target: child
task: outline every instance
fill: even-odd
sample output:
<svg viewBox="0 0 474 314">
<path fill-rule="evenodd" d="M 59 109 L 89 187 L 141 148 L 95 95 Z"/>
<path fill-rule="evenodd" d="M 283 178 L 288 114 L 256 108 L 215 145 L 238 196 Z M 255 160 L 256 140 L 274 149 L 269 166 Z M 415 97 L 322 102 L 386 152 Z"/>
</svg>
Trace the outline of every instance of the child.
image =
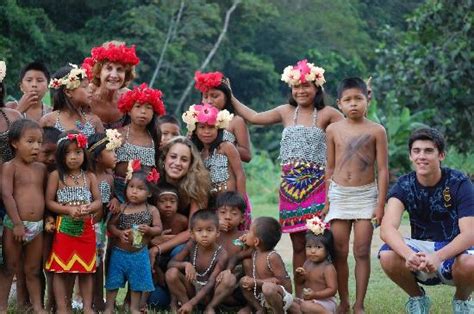
<svg viewBox="0 0 474 314">
<path fill-rule="evenodd" d="M 287 272 L 283 261 L 281 257 L 274 249 L 281 237 L 281 227 L 278 221 L 270 217 L 259 217 L 253 221 L 248 233 L 245 235 L 245 244 L 253 250 L 250 251 L 251 261 L 244 261 L 245 276 L 240 281 L 240 285 L 243 291 L 243 294 L 248 303 L 244 310 L 245 314 L 254 310 L 258 312 L 264 311 L 264 307 L 268 307 L 275 313 L 283 313 L 291 308 L 293 301 L 291 279 Z"/>
<path fill-rule="evenodd" d="M 48 83 L 50 79 L 50 74 L 48 69 L 43 63 L 35 61 L 24 66 L 20 71 L 19 84 L 20 89 L 23 93 L 23 95 L 19 101 L 13 101 L 6 104 L 7 107 L 19 111 L 25 118 L 29 118 L 38 121 L 45 115 L 50 112 L 50 109 L 44 104 L 42 100 L 48 90 Z"/>
<path fill-rule="evenodd" d="M 127 203 L 121 205 L 120 212 L 112 217 L 108 224 L 108 229 L 113 237 L 113 243 L 105 286 L 107 290 L 106 297 L 107 301 L 105 313 L 113 313 L 118 289 L 124 287 L 127 280 L 131 291 L 130 310 L 133 314 L 140 313 L 140 301 L 142 292 L 153 291 L 154 288 L 152 278 L 150 261 L 147 248 L 150 239 L 163 231 L 159 213 L 156 207 L 148 204 L 148 200 L 152 195 L 152 185 L 157 183 L 159 175 L 154 168 L 148 173 L 144 172 L 138 162 L 132 161 L 133 166 L 128 175 L 129 180 L 126 186 L 126 197 Z"/>
<path fill-rule="evenodd" d="M 87 142 L 85 135 L 73 130 L 61 134 L 57 144 L 56 158 L 57 170 L 53 171 L 49 176 L 46 193 L 46 204 L 49 210 L 59 215 L 56 221 L 56 230 L 50 255 L 45 265 L 45 269 L 54 273 L 54 292 L 57 310 L 62 313 L 71 311 L 72 288 L 77 274 L 79 279 L 79 284 L 83 299 L 85 313 L 92 313 L 93 274 L 96 269 L 96 243 L 92 217 L 101 209 L 101 199 L 96 176 L 92 173 L 87 171 L 88 162 L 86 154 Z"/>
<path fill-rule="evenodd" d="M 114 196 L 113 191 L 113 176 L 110 172 L 115 168 L 116 162 L 116 158 L 115 149 L 121 145 L 122 141 L 120 133 L 116 130 L 112 129 L 108 129 L 105 133 L 97 133 L 92 135 L 88 138 L 89 146 L 88 151 L 91 163 L 90 170 L 94 172 L 97 178 L 102 202 L 102 209 L 96 214 L 95 219 L 96 245 L 97 253 L 96 272 L 94 275 L 94 293 L 93 308 L 97 311 L 104 311 L 105 305 L 103 298 L 103 279 L 104 267 L 103 263 L 106 245 L 106 221 L 109 216 L 108 213 L 117 213 L 120 209 L 120 205 L 118 201 Z"/>
<path fill-rule="evenodd" d="M 126 115 L 125 122 L 125 126 L 119 130 L 124 139 L 123 145 L 117 149 L 117 166 L 115 172 L 115 193 L 121 203 L 125 202 L 124 195 L 125 177 L 129 161 L 134 160 L 139 160 L 145 171 L 150 171 L 152 167 L 156 167 L 156 162 L 159 156 L 160 136 L 156 127 L 156 117 L 165 114 L 165 108 L 161 98 L 162 94 L 160 90 L 150 89 L 145 83 L 123 94 L 119 100 L 118 107 L 120 111 Z"/>
<path fill-rule="evenodd" d="M 217 196 L 216 203 L 217 213 L 219 220 L 220 235 L 218 243 L 224 247 L 229 256 L 234 256 L 241 253 L 244 243 L 239 239 L 245 232 L 238 229 L 244 219 L 246 204 L 244 199 L 237 191 L 227 191 Z M 215 291 L 214 295 L 208 307 L 213 309 L 219 305 L 224 305 L 226 309 L 235 308 L 243 305 L 242 295 L 237 281 L 244 275 L 242 265 L 238 265 L 239 267 L 222 271 L 218 276 L 216 280 Z"/>
<path fill-rule="evenodd" d="M 169 262 L 166 274 L 166 281 L 171 293 L 171 308 L 172 312 L 185 313 L 191 313 L 194 307 L 200 304 L 207 304 L 211 296 L 217 275 L 223 270 L 227 262 L 228 255 L 224 248 L 216 242 L 219 235 L 219 224 L 217 216 L 213 211 L 204 209 L 196 211 L 192 216 L 190 221 L 191 235 L 192 239 L 187 243 L 184 249 Z M 213 313 L 212 309 L 206 308 L 205 312 Z M 178 310 L 178 303 L 180 306 Z"/>
<path fill-rule="evenodd" d="M 2 197 L 8 214 L 4 217 L 3 246 L 6 268 L 2 276 L 0 298 L 0 311 L 6 311 L 8 306 L 8 299 L 13 277 L 17 272 L 22 271 L 18 269 L 18 261 L 24 256 L 23 263 L 27 289 L 35 312 L 43 312 L 40 274 L 41 273 L 43 234 L 43 215 L 45 207 L 44 190 L 46 175 L 46 167 L 37 161 L 43 137 L 41 128 L 36 121 L 26 119 L 22 119 L 14 122 L 11 127 L 9 135 L 9 141 L 15 154 L 14 159 L 3 164 L 2 181 Z"/>
<path fill-rule="evenodd" d="M 48 174 L 56 170 L 56 164 L 55 155 L 57 147 L 57 142 L 61 133 L 60 131 L 52 127 L 43 127 L 43 141 L 37 161 L 41 162 L 46 166 Z M 55 227 L 55 219 L 56 215 L 50 211 L 46 209 L 44 216 L 44 223 L 43 244 L 43 266 L 50 254 L 52 246 Z M 53 273 L 47 271 L 45 272 L 46 282 L 46 289 L 47 300 L 45 308 L 47 312 L 51 312 L 55 308 L 54 293 L 52 285 L 53 285 Z"/>
<path fill-rule="evenodd" d="M 150 294 L 144 294 L 142 301 L 142 305 L 147 303 L 157 307 L 164 307 L 169 305 L 169 293 L 166 287 L 165 279 L 164 275 L 166 271 L 169 260 L 178 254 L 184 248 L 184 244 L 180 244 L 175 246 L 170 241 L 180 233 L 188 229 L 188 221 L 187 217 L 177 212 L 178 208 L 178 192 L 175 186 L 162 181 L 158 186 L 158 190 L 156 198 L 156 202 L 160 215 L 164 231 L 161 235 L 154 238 L 151 242 L 153 246 L 150 250 L 150 256 L 155 285 L 155 290 Z"/>
<path fill-rule="evenodd" d="M 170 115 L 163 115 L 157 119 L 157 124 L 159 128 L 161 133 L 161 137 L 160 148 L 167 144 L 171 139 L 180 135 L 180 126 L 179 122 L 174 116 Z"/>
<path fill-rule="evenodd" d="M 374 224 L 380 224 L 383 214 L 388 182 L 388 153 L 386 133 L 382 126 L 369 120 L 365 117 L 368 105 L 367 87 L 363 80 L 357 77 L 344 79 L 339 86 L 337 103 L 346 118 L 327 128 L 327 165 L 326 172 L 328 201 L 323 212 L 327 212 L 326 220 L 331 222 L 331 228 L 334 236 L 335 250 L 335 266 L 337 271 L 340 302 L 338 311 L 344 313 L 349 311 L 348 272 L 347 260 L 349 248 L 349 241 L 352 225 L 354 225 L 354 254 L 356 262 L 355 270 L 356 274 L 356 300 L 354 304 L 354 313 L 360 313 L 364 312 L 364 301 L 370 273 L 370 248 L 373 230 L 371 218 L 374 218 Z"/>
<path fill-rule="evenodd" d="M 335 269 L 332 263 L 334 256 L 333 238 L 329 224 L 323 222 L 317 216 L 307 221 L 306 246 L 306 255 L 307 259 L 303 266 L 296 269 L 296 276 L 295 281 L 299 281 L 303 287 L 303 300 L 299 300 L 301 313 L 335 313 L 336 309 L 337 277 Z"/>
<path fill-rule="evenodd" d="M 54 127 L 63 133 L 67 130 L 76 130 L 87 136 L 89 136 L 97 132 L 103 132 L 104 128 L 99 118 L 95 115 L 87 112 L 87 109 L 90 104 L 91 98 L 91 93 L 89 87 L 89 82 L 85 70 L 75 65 L 71 64 L 60 69 L 54 74 L 49 86 L 52 92 L 54 111 L 41 118 L 40 123 L 43 127 L 48 126 Z"/>
<path fill-rule="evenodd" d="M 326 165 L 326 146 L 325 131 L 328 125 L 343 118 L 337 110 L 325 104 L 323 86 L 325 82 L 323 69 L 303 59 L 294 66 L 286 67 L 280 79 L 291 87 L 291 95 L 288 103 L 261 113 L 258 113 L 242 104 L 234 97 L 232 102 L 237 113 L 250 123 L 264 125 L 282 123 L 284 127 L 280 144 L 281 180 L 280 184 L 279 219 L 283 232 L 290 233 L 293 250 L 293 270 L 303 265 L 305 258 L 305 242 L 306 220 L 320 214 L 325 202 L 324 179 L 324 169 Z M 300 295 L 302 287 L 295 284 L 296 295 Z"/>
<path fill-rule="evenodd" d="M 212 185 L 211 193 L 215 196 L 226 191 L 237 191 L 246 197 L 246 180 L 239 154 L 235 146 L 231 143 L 223 140 L 223 132 L 234 116 L 226 110 L 220 111 L 214 107 L 208 104 L 192 105 L 188 111 L 183 114 L 183 120 L 187 124 L 188 132 L 192 134 L 191 139 L 201 153 L 204 164 L 209 171 Z M 250 207 L 249 205 L 245 216 L 247 225 L 245 229 L 248 229 L 250 221 Z"/>
<path fill-rule="evenodd" d="M 233 114 L 234 110 L 232 103 L 232 92 L 228 78 L 224 77 L 221 72 L 202 73 L 197 71 L 194 78 L 195 82 L 195 88 L 201 92 L 202 102 L 210 104 L 220 110 L 226 110 Z M 250 136 L 245 121 L 239 116 L 235 116 L 224 131 L 223 140 L 233 143 L 236 147 L 243 162 L 250 162 L 251 158 L 250 141 Z"/>
</svg>

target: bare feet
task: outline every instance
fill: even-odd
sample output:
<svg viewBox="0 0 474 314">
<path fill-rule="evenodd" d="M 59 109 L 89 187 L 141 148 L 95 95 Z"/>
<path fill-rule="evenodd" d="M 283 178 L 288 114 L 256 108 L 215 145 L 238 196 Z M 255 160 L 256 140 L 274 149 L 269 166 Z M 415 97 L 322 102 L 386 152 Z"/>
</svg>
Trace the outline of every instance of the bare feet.
<svg viewBox="0 0 474 314">
<path fill-rule="evenodd" d="M 358 305 L 354 304 L 353 306 L 353 310 L 354 314 L 365 314 L 365 310 L 363 305 Z"/>
<path fill-rule="evenodd" d="M 350 305 L 347 303 L 341 303 L 337 306 L 336 313 L 339 314 L 346 314 L 350 312 Z"/>
</svg>

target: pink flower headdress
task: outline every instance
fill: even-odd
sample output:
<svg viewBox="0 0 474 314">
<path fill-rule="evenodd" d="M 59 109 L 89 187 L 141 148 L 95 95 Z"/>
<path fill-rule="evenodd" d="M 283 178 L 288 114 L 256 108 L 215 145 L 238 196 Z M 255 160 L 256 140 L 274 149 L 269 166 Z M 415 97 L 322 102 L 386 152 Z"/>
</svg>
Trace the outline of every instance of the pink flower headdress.
<svg viewBox="0 0 474 314">
<path fill-rule="evenodd" d="M 153 108 L 154 112 L 159 116 L 166 114 L 165 113 L 165 108 L 162 99 L 163 94 L 160 90 L 149 88 L 147 84 L 143 83 L 132 90 L 125 92 L 120 98 L 118 102 L 118 109 L 124 113 L 128 113 L 136 103 L 143 104 L 150 104 Z"/>
<path fill-rule="evenodd" d="M 326 82 L 324 76 L 325 70 L 320 67 L 316 67 L 313 63 L 309 63 L 306 59 L 299 61 L 295 66 L 287 66 L 284 70 L 281 76 L 281 80 L 285 82 L 290 86 L 301 84 L 307 82 L 314 82 L 316 86 L 322 86 Z"/>
<path fill-rule="evenodd" d="M 72 141 L 76 141 L 78 147 L 81 148 L 87 148 L 88 142 L 87 138 L 84 134 L 80 133 L 70 133 L 72 134 L 67 134 L 67 135 L 59 139 L 58 138 L 57 145 L 66 140 Z"/>
<path fill-rule="evenodd" d="M 218 128 L 227 128 L 234 115 L 229 113 L 226 109 L 220 111 L 212 105 L 208 104 L 199 104 L 197 105 L 192 105 L 187 111 L 183 113 L 182 118 L 186 124 L 189 133 L 192 133 L 195 129 L 197 123 L 203 123 L 214 126 Z"/>
<path fill-rule="evenodd" d="M 72 68 L 68 74 L 61 78 L 54 78 L 49 82 L 48 88 L 59 89 L 63 86 L 69 90 L 74 90 L 80 86 L 82 80 L 88 78 L 88 76 L 83 68 L 78 68 L 78 66 L 74 64 L 68 63 Z"/>
<path fill-rule="evenodd" d="M 195 82 L 195 88 L 201 92 L 202 93 L 204 93 L 208 91 L 213 88 L 217 87 L 223 83 L 224 75 L 220 72 L 215 72 L 201 73 L 200 71 L 196 71 L 195 74 L 194 78 Z"/>
<path fill-rule="evenodd" d="M 135 45 L 128 47 L 124 44 L 117 44 L 110 42 L 102 46 L 95 47 L 91 49 L 91 56 L 84 59 L 82 67 L 86 70 L 89 78 L 92 79 L 92 69 L 94 65 L 98 62 L 106 60 L 123 64 L 128 64 L 133 66 L 137 65 L 140 61 L 136 54 Z"/>
<path fill-rule="evenodd" d="M 324 234 L 325 230 L 329 230 L 331 226 L 327 223 L 323 221 L 317 216 L 314 217 L 306 221 L 306 225 L 307 229 L 314 233 L 316 235 L 320 235 Z"/>
</svg>

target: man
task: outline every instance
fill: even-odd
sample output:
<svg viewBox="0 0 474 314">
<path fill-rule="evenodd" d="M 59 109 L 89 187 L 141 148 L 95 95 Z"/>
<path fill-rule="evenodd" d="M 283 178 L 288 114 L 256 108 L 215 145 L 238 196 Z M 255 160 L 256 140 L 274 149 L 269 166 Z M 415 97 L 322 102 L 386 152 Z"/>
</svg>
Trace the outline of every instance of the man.
<svg viewBox="0 0 474 314">
<path fill-rule="evenodd" d="M 429 285 L 446 284 L 455 286 L 456 290 L 452 304 L 454 313 L 474 313 L 474 301 L 469 298 L 474 288 L 474 188 L 469 178 L 460 172 L 449 168 L 441 168 L 441 162 L 445 157 L 445 143 L 441 134 L 436 129 L 424 128 L 414 132 L 409 139 L 409 155 L 415 171 L 401 177 L 389 193 L 388 200 L 381 227 L 381 238 L 385 242 L 380 251 L 379 256 L 382 267 L 388 276 L 393 281 L 410 296 L 405 308 L 408 313 L 429 313 L 430 300 L 418 283 Z M 404 210 L 409 212 L 411 231 L 411 238 L 403 238 L 398 230 Z"/>
</svg>

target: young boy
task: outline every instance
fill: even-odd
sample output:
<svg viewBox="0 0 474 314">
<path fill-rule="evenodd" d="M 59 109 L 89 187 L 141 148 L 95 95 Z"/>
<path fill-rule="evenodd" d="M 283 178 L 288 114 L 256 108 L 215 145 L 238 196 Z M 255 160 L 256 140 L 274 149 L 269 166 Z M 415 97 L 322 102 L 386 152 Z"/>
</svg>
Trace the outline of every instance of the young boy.
<svg viewBox="0 0 474 314">
<path fill-rule="evenodd" d="M 46 167 L 37 160 L 43 137 L 41 129 L 37 122 L 27 119 L 22 119 L 12 123 L 9 134 L 9 142 L 15 152 L 15 158 L 3 165 L 3 189 L 2 194 L 7 213 L 4 219 L 4 232 L 3 236 L 4 246 L 6 265 L 0 283 L 0 312 L 6 312 L 8 305 L 8 299 L 13 277 L 18 271 L 18 262 L 24 255 L 24 268 L 27 289 L 35 312 L 44 312 L 41 297 L 41 286 L 40 277 L 42 261 L 43 229 L 43 216 L 45 205 L 44 190 L 46 175 Z"/>
<path fill-rule="evenodd" d="M 160 116 L 157 120 L 157 125 L 158 125 L 161 132 L 161 139 L 160 146 L 162 147 L 165 145 L 173 138 L 180 135 L 180 126 L 179 122 L 174 116 L 170 115 L 162 115 L 164 116 Z"/>
<path fill-rule="evenodd" d="M 380 223 L 383 215 L 388 183 L 388 153 L 386 133 L 382 126 L 365 118 L 368 106 L 368 93 L 366 83 L 358 77 L 344 79 L 340 84 L 338 90 L 338 106 L 345 115 L 345 119 L 329 125 L 326 131 L 327 141 L 327 164 L 326 168 L 327 188 L 327 200 L 324 210 L 327 214 L 326 221 L 330 221 L 335 243 L 335 266 L 337 271 L 340 302 L 337 312 L 344 313 L 349 312 L 348 271 L 347 259 L 349 250 L 349 240 L 352 227 L 354 225 L 354 245 L 353 252 L 356 262 L 356 300 L 353 307 L 355 313 L 364 313 L 364 301 L 370 273 L 370 250 L 373 228 Z"/>
<path fill-rule="evenodd" d="M 244 217 L 246 205 L 244 198 L 236 191 L 228 191 L 218 195 L 216 201 L 216 205 L 219 222 L 220 234 L 218 242 L 224 247 L 229 256 L 234 256 L 242 252 L 244 242 L 239 239 L 245 232 L 238 230 L 239 225 L 244 221 Z M 243 270 L 240 264 L 239 267 L 232 269 L 227 269 L 221 272 L 216 279 L 215 292 L 213 297 L 207 309 L 213 309 L 222 303 L 225 308 L 242 306 L 241 293 L 235 289 L 239 289 L 238 282 L 243 275 Z"/>
<path fill-rule="evenodd" d="M 190 221 L 191 235 L 191 240 L 186 244 L 185 248 L 172 259 L 168 265 L 169 269 L 166 273 L 166 281 L 170 290 L 171 296 L 171 309 L 173 313 L 191 313 L 194 307 L 200 304 L 208 304 L 209 298 L 212 294 L 217 275 L 222 271 L 227 263 L 228 255 L 224 248 L 216 242 L 219 235 L 219 224 L 217 216 L 214 211 L 208 210 L 199 210 L 193 214 Z M 205 312 L 212 313 L 212 310 L 206 308 Z M 178 301 L 180 306 L 178 311 Z"/>
<path fill-rule="evenodd" d="M 43 141 L 42 145 L 40 149 L 40 153 L 38 157 L 38 161 L 43 163 L 47 166 L 48 174 L 57 169 L 56 168 L 55 154 L 57 146 L 57 141 L 61 132 L 57 129 L 53 127 L 43 127 Z"/>
<path fill-rule="evenodd" d="M 283 261 L 281 257 L 274 249 L 281 238 L 281 227 L 279 223 L 276 219 L 269 217 L 259 217 L 251 224 L 249 232 L 244 237 L 245 243 L 251 250 L 246 250 L 239 258 L 251 257 L 244 261 L 245 276 L 240 281 L 240 286 L 244 296 L 249 304 L 241 311 L 248 313 L 255 311 L 259 313 L 264 311 L 264 307 L 270 308 L 274 314 L 284 313 L 287 311 L 293 312 L 291 308 L 293 301 L 291 279 L 287 272 Z M 234 264 L 234 258 L 228 265 Z"/>
<path fill-rule="evenodd" d="M 18 110 L 24 117 L 39 121 L 41 117 L 50 111 L 48 107 L 44 104 L 42 100 L 48 90 L 48 85 L 50 78 L 50 74 L 46 66 L 40 62 L 32 62 L 23 67 L 20 72 L 20 78 L 19 83 L 20 89 L 23 93 L 23 95 L 19 101 L 7 102 L 6 107 Z"/>
</svg>

